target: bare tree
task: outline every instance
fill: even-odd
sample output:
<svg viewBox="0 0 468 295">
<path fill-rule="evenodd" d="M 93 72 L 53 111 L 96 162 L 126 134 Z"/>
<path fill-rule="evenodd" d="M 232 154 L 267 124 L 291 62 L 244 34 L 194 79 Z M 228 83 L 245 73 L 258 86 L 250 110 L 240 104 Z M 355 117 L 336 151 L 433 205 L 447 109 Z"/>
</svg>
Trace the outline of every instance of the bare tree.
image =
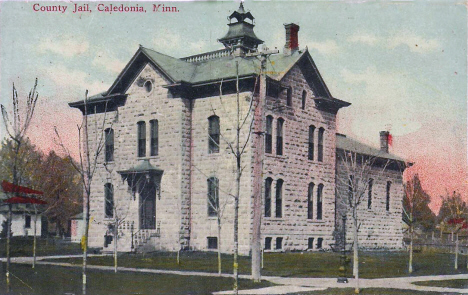
<svg viewBox="0 0 468 295">
<path fill-rule="evenodd" d="M 370 181 L 372 177 L 378 178 L 385 170 L 389 162 L 376 156 L 364 155 L 353 151 L 345 150 L 337 154 L 340 163 L 336 165 L 342 166 L 343 172 L 337 175 L 338 184 L 348 189 L 337 189 L 339 198 L 340 206 L 350 213 L 352 221 L 353 239 L 353 273 L 356 282 L 355 293 L 360 293 L 359 282 L 359 238 L 360 216 L 360 208 L 362 203 L 366 199 Z"/>
<path fill-rule="evenodd" d="M 19 176 L 21 167 L 19 167 L 20 159 L 20 152 L 22 145 L 27 139 L 26 135 L 33 117 L 38 98 L 37 85 L 37 77 L 34 84 L 34 85 L 28 95 L 25 106 L 20 102 L 16 88 L 13 83 L 12 94 L 12 101 L 13 107 L 12 118 L 9 117 L 8 112 L 5 106 L 1 105 L 2 116 L 6 129 L 9 138 L 12 142 L 13 146 L 14 157 L 12 171 L 12 182 L 14 186 L 19 187 L 21 179 Z M 10 249 L 11 231 L 12 209 L 12 205 L 10 204 L 7 206 L 9 207 L 7 221 L 7 248 L 6 250 L 7 254 L 6 277 L 7 292 L 9 292 L 10 284 Z"/>
<path fill-rule="evenodd" d="M 104 127 L 106 123 L 107 107 L 107 101 L 105 102 L 104 111 L 102 122 L 94 121 L 94 124 L 89 124 L 88 117 L 91 114 L 95 115 L 98 113 L 97 108 L 89 109 L 88 90 L 85 93 L 85 98 L 83 102 L 83 119 L 81 124 L 77 126 L 79 137 L 79 163 L 75 164 L 71 161 L 79 174 L 83 187 L 84 193 L 83 197 L 84 221 L 84 235 L 81 242 L 83 251 L 82 280 L 82 293 L 86 295 L 87 285 L 87 265 L 88 243 L 90 216 L 90 210 L 91 184 L 97 168 L 99 159 L 104 147 Z M 66 148 L 56 128 L 55 131 L 58 139 L 58 143 L 62 148 L 68 157 L 72 158 L 69 149 Z M 88 130 L 92 127 L 92 131 Z"/>
<path fill-rule="evenodd" d="M 208 180 L 208 215 L 216 215 L 217 225 L 217 237 L 218 243 L 217 248 L 218 270 L 218 274 L 221 275 L 222 271 L 221 245 L 221 235 L 223 215 L 226 207 L 231 199 L 225 197 L 221 202 L 219 191 L 220 191 L 219 182 L 218 178 L 210 177 Z"/>
<path fill-rule="evenodd" d="M 230 156 L 231 154 L 235 160 L 235 194 L 229 194 L 234 200 L 234 250 L 233 248 L 234 255 L 233 262 L 234 290 L 235 294 L 238 294 L 238 281 L 239 277 L 238 272 L 238 239 L 239 231 L 238 227 L 239 221 L 239 203 L 241 191 L 241 183 L 243 172 L 245 168 L 250 168 L 249 164 L 243 164 L 243 159 L 249 147 L 251 134 L 252 134 L 254 121 L 252 117 L 254 107 L 256 107 L 254 98 L 254 94 L 257 83 L 256 79 L 254 89 L 252 92 L 252 96 L 248 98 L 249 104 L 247 110 L 244 110 L 241 100 L 239 85 L 239 66 L 236 60 L 236 110 L 233 130 L 235 130 L 234 136 L 230 137 L 226 134 L 219 132 L 219 138 L 213 138 L 217 136 L 210 135 L 210 143 L 219 145 L 219 139 L 221 138 L 228 147 Z M 222 107 L 223 105 L 223 81 L 221 81 L 219 89 L 219 97 Z M 218 218 L 218 232 L 219 234 L 221 218 Z M 214 115 L 216 115 L 214 108 L 212 108 Z"/>
</svg>

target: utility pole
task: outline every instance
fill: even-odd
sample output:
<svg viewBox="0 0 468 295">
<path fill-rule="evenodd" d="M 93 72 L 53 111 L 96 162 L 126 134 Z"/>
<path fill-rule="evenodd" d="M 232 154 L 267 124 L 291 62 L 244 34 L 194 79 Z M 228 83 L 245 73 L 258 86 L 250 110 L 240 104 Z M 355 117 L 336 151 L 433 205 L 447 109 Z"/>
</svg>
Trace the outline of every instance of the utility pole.
<svg viewBox="0 0 468 295">
<path fill-rule="evenodd" d="M 252 254 L 251 258 L 252 272 L 252 279 L 257 282 L 261 280 L 261 263 L 262 259 L 261 250 L 261 231 L 262 209 L 262 195 L 263 173 L 264 137 L 263 139 L 264 129 L 264 111 L 266 96 L 266 63 L 268 56 L 278 53 L 278 50 L 270 50 L 264 47 L 262 51 L 248 54 L 245 56 L 252 56 L 259 57 L 260 61 L 260 80 L 259 95 L 255 96 L 257 101 L 255 105 L 253 131 L 254 163 L 253 174 L 254 172 L 253 183 L 253 218 L 252 241 Z"/>
</svg>

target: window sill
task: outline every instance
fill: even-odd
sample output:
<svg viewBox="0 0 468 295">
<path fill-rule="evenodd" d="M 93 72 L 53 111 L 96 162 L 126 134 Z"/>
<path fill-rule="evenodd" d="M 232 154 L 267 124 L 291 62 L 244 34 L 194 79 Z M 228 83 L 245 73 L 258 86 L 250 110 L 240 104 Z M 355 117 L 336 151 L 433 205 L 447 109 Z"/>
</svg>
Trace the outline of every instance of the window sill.
<svg viewBox="0 0 468 295">
<path fill-rule="evenodd" d="M 272 253 L 285 252 L 285 250 L 283 249 L 263 249 L 263 252 L 266 253 Z"/>
<path fill-rule="evenodd" d="M 322 218 L 322 220 L 313 219 L 309 219 L 308 218 L 307 223 L 325 223 L 325 222 Z"/>
<path fill-rule="evenodd" d="M 288 157 L 287 156 L 283 154 L 284 155 L 277 155 L 272 153 L 270 154 L 265 153 L 265 156 L 272 157 L 270 158 L 283 159 L 288 159 Z"/>
<path fill-rule="evenodd" d="M 282 221 L 280 222 L 284 221 L 284 217 L 264 217 L 262 218 L 266 221 Z"/>
</svg>

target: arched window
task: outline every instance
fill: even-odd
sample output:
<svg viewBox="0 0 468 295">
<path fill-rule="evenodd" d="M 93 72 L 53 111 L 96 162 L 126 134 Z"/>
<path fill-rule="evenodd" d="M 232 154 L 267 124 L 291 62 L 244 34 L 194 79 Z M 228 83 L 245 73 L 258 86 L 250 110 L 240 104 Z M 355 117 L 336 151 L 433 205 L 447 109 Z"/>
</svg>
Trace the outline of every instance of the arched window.
<svg viewBox="0 0 468 295">
<path fill-rule="evenodd" d="M 318 161 L 323 161 L 323 143 L 324 133 L 325 129 L 323 128 L 319 128 L 318 137 Z"/>
<path fill-rule="evenodd" d="M 137 123 L 138 129 L 138 157 L 145 157 L 146 155 L 146 124 L 144 121 L 140 121 Z"/>
<path fill-rule="evenodd" d="M 372 205 L 372 198 L 373 182 L 374 180 L 371 178 L 370 177 L 368 184 L 368 199 L 367 206 L 368 204 L 368 209 L 371 209 Z"/>
<path fill-rule="evenodd" d="M 150 123 L 150 155 L 152 156 L 156 156 L 158 155 L 159 145 L 158 147 L 159 142 L 159 138 L 158 129 L 159 129 L 158 124 L 158 120 L 151 120 Z"/>
<path fill-rule="evenodd" d="M 112 128 L 107 128 L 105 131 L 105 161 L 108 162 L 114 161 L 114 132 Z"/>
<path fill-rule="evenodd" d="M 208 216 L 211 217 L 217 216 L 218 211 L 219 207 L 219 181 L 216 177 L 212 177 L 207 180 L 208 192 L 207 196 L 208 204 Z"/>
<path fill-rule="evenodd" d="M 302 109 L 304 110 L 306 105 L 307 93 L 305 90 L 303 90 L 302 95 Z"/>
<path fill-rule="evenodd" d="M 265 181 L 265 198 L 264 205 L 265 209 L 264 216 L 267 217 L 271 217 L 271 196 L 272 182 L 273 182 L 272 178 L 267 178 Z"/>
<path fill-rule="evenodd" d="M 269 116 L 266 117 L 266 123 L 265 142 L 265 153 L 272 153 L 272 137 L 273 133 L 272 129 L 273 121 L 273 117 L 269 115 Z"/>
<path fill-rule="evenodd" d="M 291 106 L 291 108 L 293 104 L 292 99 L 292 88 L 290 87 L 288 88 L 287 89 L 287 106 Z"/>
<path fill-rule="evenodd" d="M 390 195 L 391 185 L 391 181 L 387 181 L 386 190 L 386 210 L 389 211 L 390 209 Z"/>
<path fill-rule="evenodd" d="M 317 190 L 317 220 L 321 220 L 322 218 L 322 205 L 323 187 L 324 187 L 323 184 L 319 184 Z"/>
<path fill-rule="evenodd" d="M 282 216 L 282 195 L 283 181 L 282 179 L 278 179 L 276 183 L 276 195 L 275 202 L 276 200 L 275 207 L 275 215 L 277 218 L 281 218 Z"/>
<path fill-rule="evenodd" d="M 314 158 L 314 140 L 315 126 L 311 125 L 310 127 L 309 125 L 309 130 L 308 147 L 308 158 L 309 160 L 313 160 Z"/>
<path fill-rule="evenodd" d="M 307 218 L 309 219 L 313 219 L 313 192 L 315 184 L 313 183 L 309 183 L 308 188 L 307 206 Z"/>
<path fill-rule="evenodd" d="M 284 119 L 280 118 L 277 121 L 277 129 L 276 148 L 276 154 L 279 155 L 283 155 L 283 131 Z"/>
<path fill-rule="evenodd" d="M 208 131 L 209 152 L 210 153 L 219 153 L 220 133 L 220 126 L 219 117 L 214 115 L 208 118 L 208 124 L 209 122 Z"/>
<path fill-rule="evenodd" d="M 114 193 L 113 186 L 111 183 L 107 183 L 104 185 L 105 201 L 105 217 L 108 218 L 112 218 L 114 214 L 113 215 L 114 205 Z"/>
</svg>

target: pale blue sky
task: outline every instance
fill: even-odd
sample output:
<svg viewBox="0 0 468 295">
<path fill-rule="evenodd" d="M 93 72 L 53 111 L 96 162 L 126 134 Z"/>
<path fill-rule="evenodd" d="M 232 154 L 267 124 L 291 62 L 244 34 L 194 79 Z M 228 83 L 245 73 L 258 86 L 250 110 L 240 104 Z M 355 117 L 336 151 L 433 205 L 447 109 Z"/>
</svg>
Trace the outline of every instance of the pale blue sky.
<svg viewBox="0 0 468 295">
<path fill-rule="evenodd" d="M 282 2 L 278 1 L 246 1 L 245 6 L 256 18 L 255 33 L 271 48 L 277 47 L 281 49 L 284 44 L 284 23 L 294 22 L 300 25 L 299 40 L 300 48 L 307 46 L 332 94 L 354 104 L 339 114 L 339 130 L 365 142 L 378 144 L 378 131 L 389 127 L 395 138 L 394 152 L 409 158 L 434 157 L 440 150 L 448 154 L 434 160 L 434 167 L 440 162 L 448 161 L 466 164 L 467 30 L 467 11 L 464 1 L 371 1 L 367 2 L 319 1 Z M 227 1 L 195 2 L 138 2 L 148 13 L 105 13 L 96 11 L 97 2 L 89 2 L 92 13 L 72 14 L 73 4 L 64 2 L 39 2 L 43 5 L 68 5 L 67 13 L 33 12 L 33 4 L 38 2 L 0 2 L 0 91 L 2 103 L 7 103 L 11 93 L 11 83 L 15 81 L 21 93 L 29 89 L 35 77 L 39 77 L 42 100 L 36 120 L 35 136 L 52 137 L 52 125 L 63 125 L 62 131 L 75 125 L 79 119 L 75 111 L 68 108 L 67 102 L 82 99 L 86 87 L 93 94 L 107 89 L 141 44 L 172 56 L 181 57 L 221 48 L 217 40 L 227 32 L 227 16 L 239 7 L 239 2 Z M 177 6 L 179 13 L 151 13 L 153 3 Z M 117 4 L 136 5 L 136 2 L 111 2 Z"/>
</svg>

